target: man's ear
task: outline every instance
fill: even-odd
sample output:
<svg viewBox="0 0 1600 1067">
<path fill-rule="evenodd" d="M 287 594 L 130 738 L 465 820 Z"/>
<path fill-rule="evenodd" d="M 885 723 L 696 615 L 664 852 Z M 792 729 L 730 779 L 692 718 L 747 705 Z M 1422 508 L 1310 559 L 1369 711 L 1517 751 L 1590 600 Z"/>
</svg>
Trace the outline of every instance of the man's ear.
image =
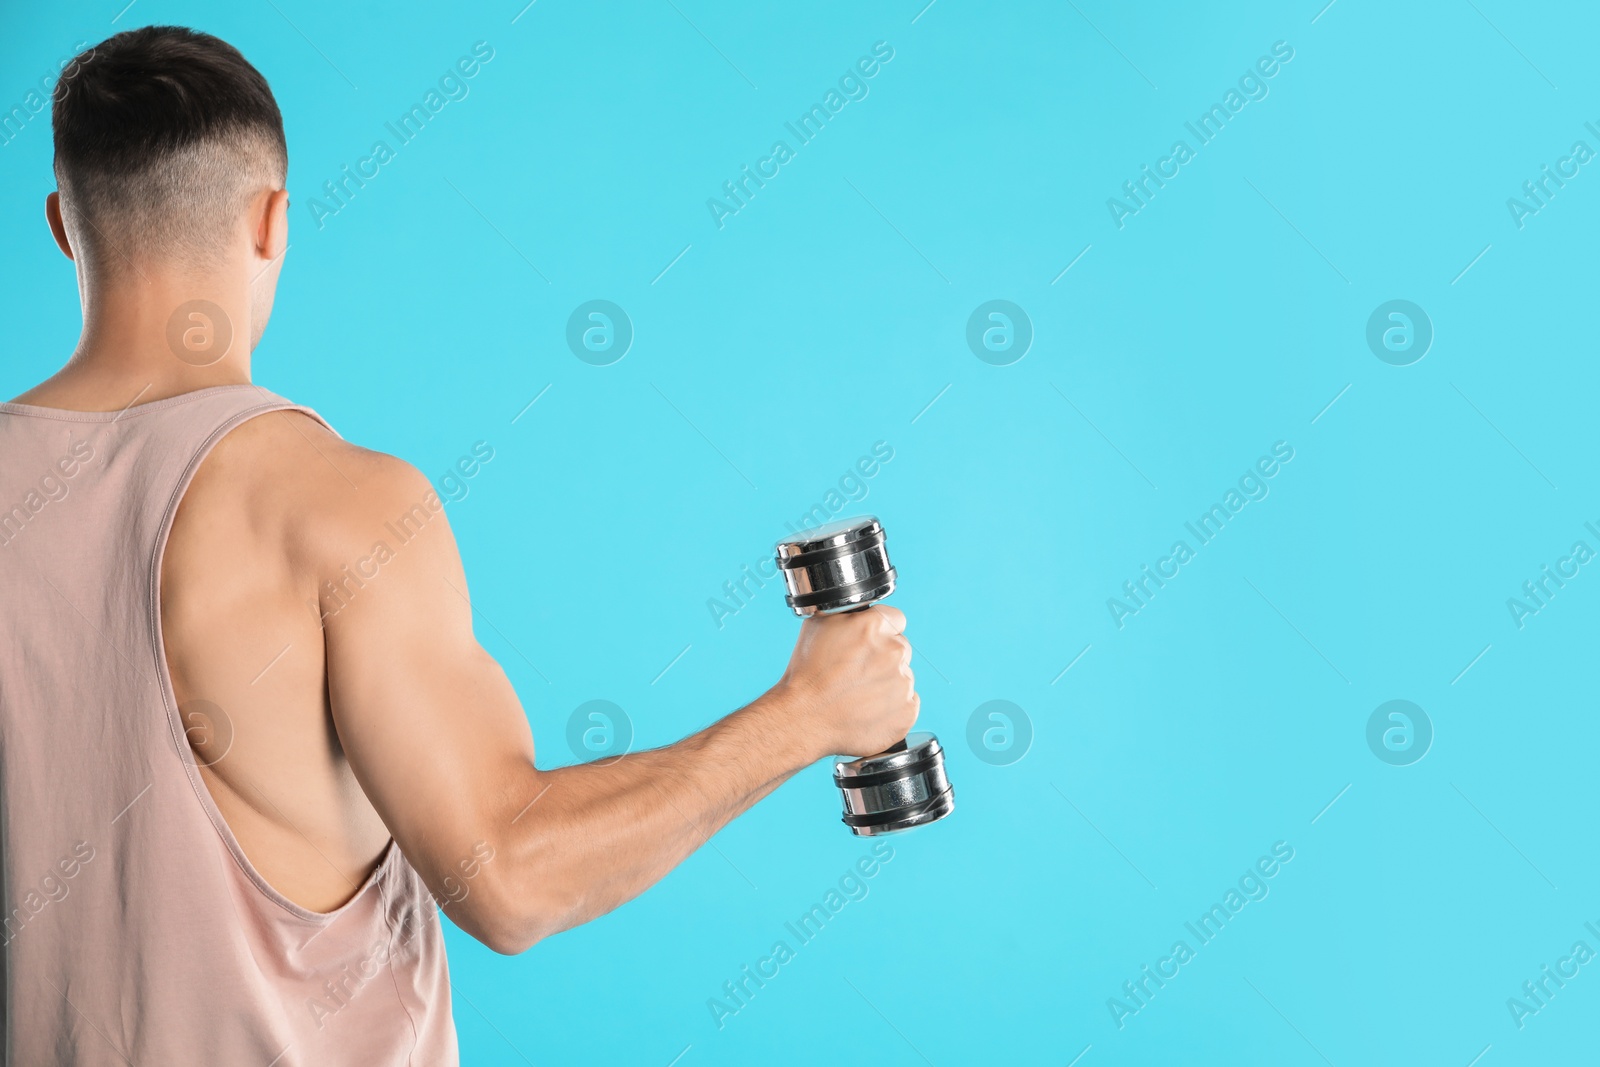
<svg viewBox="0 0 1600 1067">
<path fill-rule="evenodd" d="M 55 240 L 64 255 L 70 259 L 76 259 L 66 233 L 60 207 L 59 192 L 52 192 L 47 196 L 46 205 L 46 212 L 47 220 Z"/>
<path fill-rule="evenodd" d="M 259 217 L 256 236 L 256 253 L 263 261 L 272 262 L 281 257 L 287 248 L 288 232 L 287 212 L 289 195 L 287 190 L 280 189 L 268 193 Z"/>
</svg>

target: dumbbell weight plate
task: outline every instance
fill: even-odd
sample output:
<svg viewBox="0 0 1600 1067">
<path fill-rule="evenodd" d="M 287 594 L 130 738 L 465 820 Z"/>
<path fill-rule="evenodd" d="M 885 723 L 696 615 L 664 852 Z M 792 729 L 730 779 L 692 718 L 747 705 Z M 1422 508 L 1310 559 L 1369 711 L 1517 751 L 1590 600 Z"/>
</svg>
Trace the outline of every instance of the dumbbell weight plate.
<svg viewBox="0 0 1600 1067">
<path fill-rule="evenodd" d="M 868 606 L 893 592 L 897 576 L 888 558 L 883 527 L 874 516 L 832 523 L 806 532 L 793 540 L 781 542 L 777 547 L 777 562 L 784 575 L 788 603 L 798 616 L 837 613 Z"/>
<path fill-rule="evenodd" d="M 954 811 L 954 793 L 945 772 L 943 750 L 933 733 L 918 732 L 907 736 L 904 749 L 835 764 L 834 781 L 844 800 L 843 820 L 857 836 L 875 836 L 910 829 L 942 818 Z"/>
</svg>

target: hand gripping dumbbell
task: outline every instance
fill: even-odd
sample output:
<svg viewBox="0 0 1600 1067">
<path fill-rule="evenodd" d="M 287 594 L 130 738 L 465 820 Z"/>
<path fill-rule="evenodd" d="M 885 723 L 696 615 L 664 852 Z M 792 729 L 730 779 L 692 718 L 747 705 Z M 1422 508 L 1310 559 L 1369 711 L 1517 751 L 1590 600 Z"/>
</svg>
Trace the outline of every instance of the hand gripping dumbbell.
<svg viewBox="0 0 1600 1067">
<path fill-rule="evenodd" d="M 777 564 L 785 578 L 788 605 L 801 617 L 863 610 L 888 596 L 896 587 L 896 574 L 887 555 L 884 529 L 874 516 L 834 522 L 777 544 Z M 835 763 L 834 780 L 843 797 L 843 821 L 858 836 L 874 836 L 904 830 L 942 819 L 954 810 L 954 793 L 945 773 L 943 750 L 933 733 L 917 732 L 879 754 Z"/>
</svg>

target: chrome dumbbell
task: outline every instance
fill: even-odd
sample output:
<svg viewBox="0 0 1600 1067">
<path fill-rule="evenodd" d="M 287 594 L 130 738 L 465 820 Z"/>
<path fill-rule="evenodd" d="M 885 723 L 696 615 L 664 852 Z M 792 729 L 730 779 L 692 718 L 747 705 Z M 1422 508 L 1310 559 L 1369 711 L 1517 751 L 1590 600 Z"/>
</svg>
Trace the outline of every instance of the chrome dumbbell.
<svg viewBox="0 0 1600 1067">
<path fill-rule="evenodd" d="M 888 558 L 884 528 L 874 516 L 839 521 L 804 533 L 776 545 L 777 563 L 785 579 L 788 605 L 801 617 L 861 610 L 889 596 L 896 587 L 896 573 Z M 933 733 L 916 732 L 881 754 L 835 763 L 834 781 L 843 796 L 843 821 L 856 835 L 871 836 L 906 830 L 942 819 L 954 810 L 954 791 L 946 776 L 943 750 Z"/>
</svg>

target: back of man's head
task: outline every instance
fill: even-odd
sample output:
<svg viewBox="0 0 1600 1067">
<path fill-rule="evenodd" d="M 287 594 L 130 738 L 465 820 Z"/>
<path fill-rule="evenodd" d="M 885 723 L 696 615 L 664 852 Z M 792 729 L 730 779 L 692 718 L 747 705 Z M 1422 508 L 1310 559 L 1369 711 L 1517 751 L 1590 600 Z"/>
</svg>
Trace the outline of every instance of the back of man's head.
<svg viewBox="0 0 1600 1067">
<path fill-rule="evenodd" d="M 183 28 L 152 26 L 120 33 L 77 56 L 63 73 L 55 89 L 52 112 L 56 175 L 64 218 L 79 258 L 92 270 L 117 271 L 130 260 L 164 262 L 199 271 L 216 265 L 243 210 L 261 190 L 282 188 L 286 180 L 287 152 L 281 114 L 265 78 L 232 46 L 215 37 Z"/>
</svg>

